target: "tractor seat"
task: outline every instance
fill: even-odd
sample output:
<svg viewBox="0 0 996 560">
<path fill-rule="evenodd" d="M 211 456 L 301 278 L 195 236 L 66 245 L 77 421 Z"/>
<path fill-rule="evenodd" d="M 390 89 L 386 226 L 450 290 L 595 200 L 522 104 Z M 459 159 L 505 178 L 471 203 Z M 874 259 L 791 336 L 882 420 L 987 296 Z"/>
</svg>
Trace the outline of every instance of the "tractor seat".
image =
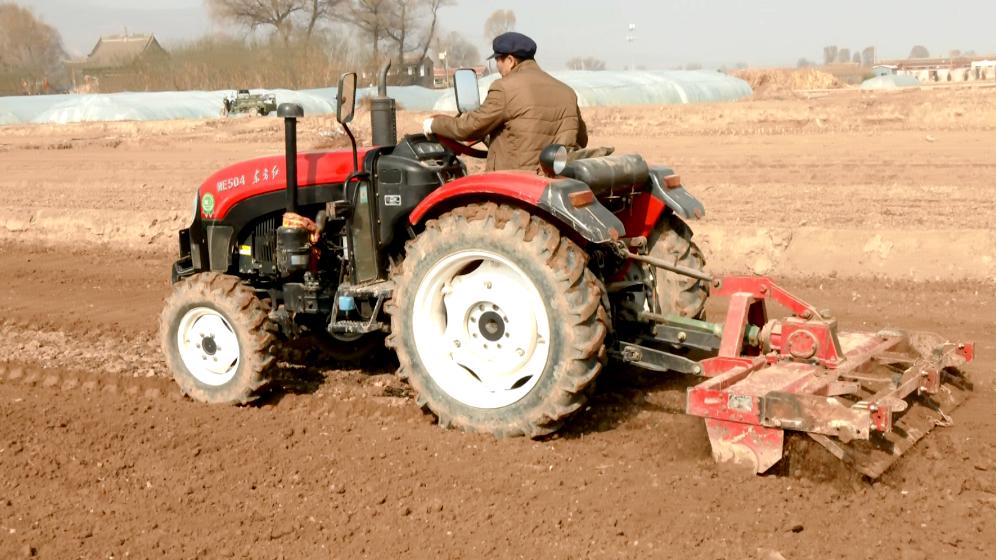
<svg viewBox="0 0 996 560">
<path fill-rule="evenodd" d="M 563 175 L 586 183 L 597 196 L 606 194 L 616 188 L 639 186 L 645 185 L 649 179 L 649 171 L 647 163 L 639 154 L 627 154 L 581 159 L 569 163 L 565 169 Z"/>
</svg>

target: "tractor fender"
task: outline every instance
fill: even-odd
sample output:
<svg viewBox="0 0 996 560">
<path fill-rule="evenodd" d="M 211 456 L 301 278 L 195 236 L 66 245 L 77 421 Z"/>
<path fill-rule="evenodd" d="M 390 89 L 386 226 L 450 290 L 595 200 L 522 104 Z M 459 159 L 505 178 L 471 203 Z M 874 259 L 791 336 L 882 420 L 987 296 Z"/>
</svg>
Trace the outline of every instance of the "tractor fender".
<svg viewBox="0 0 996 560">
<path fill-rule="evenodd" d="M 670 176 L 674 176 L 674 172 L 671 168 L 655 166 L 650 169 L 650 181 L 652 195 L 662 201 L 676 214 L 686 220 L 699 219 L 705 216 L 704 205 L 682 186 L 669 187 L 664 179 Z"/>
<path fill-rule="evenodd" d="M 450 207 L 453 201 L 458 199 L 505 198 L 519 201 L 528 207 L 536 207 L 558 219 L 563 225 L 572 229 L 585 239 L 594 243 L 606 243 L 617 239 L 625 234 L 625 226 L 614 214 L 596 200 L 595 195 L 585 183 L 573 179 L 544 177 L 528 172 L 495 172 L 469 176 L 452 181 L 434 191 L 415 207 L 409 216 L 409 223 L 416 226 L 435 210 Z"/>
</svg>

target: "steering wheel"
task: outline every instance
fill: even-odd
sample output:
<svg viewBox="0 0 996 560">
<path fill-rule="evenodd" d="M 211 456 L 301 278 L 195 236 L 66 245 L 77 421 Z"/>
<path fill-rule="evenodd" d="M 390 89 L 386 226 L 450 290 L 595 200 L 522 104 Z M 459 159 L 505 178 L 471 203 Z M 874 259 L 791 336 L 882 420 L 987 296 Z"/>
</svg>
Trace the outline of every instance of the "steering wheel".
<svg viewBox="0 0 996 560">
<path fill-rule="evenodd" d="M 436 134 L 436 139 L 445 147 L 456 154 L 471 157 L 483 159 L 488 157 L 488 151 L 477 149 L 472 147 L 480 141 L 475 141 L 466 144 L 447 137 Z"/>
</svg>

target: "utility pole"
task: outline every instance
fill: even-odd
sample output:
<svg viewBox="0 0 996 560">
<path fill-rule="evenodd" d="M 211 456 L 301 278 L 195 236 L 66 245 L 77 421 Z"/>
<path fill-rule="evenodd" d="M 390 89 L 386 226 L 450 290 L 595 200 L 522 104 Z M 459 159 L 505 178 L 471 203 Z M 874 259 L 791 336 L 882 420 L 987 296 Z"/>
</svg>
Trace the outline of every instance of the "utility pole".
<svg viewBox="0 0 996 560">
<path fill-rule="evenodd" d="M 450 87 L 450 79 L 448 71 L 447 58 L 447 51 L 442 51 L 438 53 L 439 59 L 443 62 L 444 66 L 444 79 L 445 87 L 448 88 Z"/>
<path fill-rule="evenodd" d="M 626 37 L 626 40 L 629 46 L 628 48 L 629 52 L 629 63 L 630 61 L 629 70 L 631 71 L 635 70 L 634 61 L 634 46 L 633 44 L 636 39 L 635 33 L 636 27 L 636 23 L 630 23 L 628 26 L 628 33 Z"/>
</svg>

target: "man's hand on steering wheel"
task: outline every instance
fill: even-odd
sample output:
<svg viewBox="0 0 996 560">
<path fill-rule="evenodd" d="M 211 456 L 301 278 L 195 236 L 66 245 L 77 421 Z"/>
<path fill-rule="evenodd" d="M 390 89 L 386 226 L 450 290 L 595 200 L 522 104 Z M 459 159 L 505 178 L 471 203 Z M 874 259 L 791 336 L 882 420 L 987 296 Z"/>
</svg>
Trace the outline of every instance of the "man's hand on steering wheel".
<svg viewBox="0 0 996 560">
<path fill-rule="evenodd" d="M 445 147 L 456 154 L 471 157 L 485 159 L 488 155 L 488 151 L 482 150 L 471 147 L 478 142 L 467 144 L 463 143 L 447 137 L 435 134 L 436 140 Z"/>
<path fill-rule="evenodd" d="M 423 122 L 423 132 L 427 137 L 433 135 L 445 147 L 456 154 L 471 157 L 483 159 L 487 157 L 488 152 L 484 150 L 474 148 L 472 147 L 482 140 L 471 141 L 466 143 L 460 142 L 454 139 L 446 137 L 432 131 L 432 123 L 435 116 L 427 118 Z"/>
</svg>

